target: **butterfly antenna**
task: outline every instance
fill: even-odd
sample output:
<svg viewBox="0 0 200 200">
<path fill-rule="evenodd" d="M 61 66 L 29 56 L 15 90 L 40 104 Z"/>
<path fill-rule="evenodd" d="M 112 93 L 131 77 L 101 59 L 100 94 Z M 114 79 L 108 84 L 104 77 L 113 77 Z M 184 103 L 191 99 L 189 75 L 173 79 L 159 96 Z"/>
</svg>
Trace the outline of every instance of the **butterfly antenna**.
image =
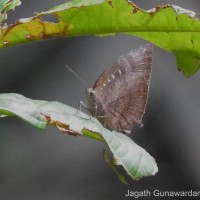
<svg viewBox="0 0 200 200">
<path fill-rule="evenodd" d="M 75 72 L 68 66 L 66 64 L 66 68 L 78 79 L 88 87 L 90 85 L 84 80 Z"/>
</svg>

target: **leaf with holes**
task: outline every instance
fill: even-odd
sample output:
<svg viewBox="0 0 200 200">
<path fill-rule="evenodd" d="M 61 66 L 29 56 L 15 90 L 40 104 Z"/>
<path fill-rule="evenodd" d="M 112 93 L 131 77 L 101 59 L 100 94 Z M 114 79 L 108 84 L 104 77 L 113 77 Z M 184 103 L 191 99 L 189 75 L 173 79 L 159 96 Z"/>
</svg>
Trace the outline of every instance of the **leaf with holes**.
<svg viewBox="0 0 200 200">
<path fill-rule="evenodd" d="M 19 0 L 0 0 L 0 25 L 3 21 L 3 20 L 7 19 L 7 14 L 10 10 L 14 10 L 15 7 L 20 5 L 21 3 L 21 1 Z"/>
<path fill-rule="evenodd" d="M 73 0 L 46 11 L 39 13 L 32 17 L 18 20 L 15 24 L 2 27 L 0 35 L 0 47 L 5 47 L 17 44 L 31 42 L 31 41 L 49 39 L 47 38 L 68 37 L 86 35 L 108 35 L 118 33 L 125 33 L 140 37 L 153 43 L 158 46 L 175 54 L 178 67 L 186 76 L 191 76 L 199 69 L 200 65 L 200 15 L 192 11 L 173 5 L 159 5 L 155 8 L 146 11 L 136 5 L 130 1 L 126 0 Z M 53 15 L 57 18 L 58 22 L 48 21 L 42 20 L 43 16 Z"/>
<path fill-rule="evenodd" d="M 80 136 L 84 135 L 103 142 L 107 143 L 110 149 L 113 154 L 115 160 L 115 164 L 119 164 L 123 166 L 123 167 L 131 178 L 137 180 L 143 177 L 154 175 L 158 169 L 155 161 L 153 157 L 148 154 L 144 149 L 140 147 L 129 138 L 125 135 L 117 132 L 113 132 L 106 129 L 95 119 L 88 115 L 71 107 L 58 102 L 52 102 L 37 100 L 32 100 L 21 95 L 10 93 L 5 94 L 0 94 L 0 117 L 13 116 L 17 116 L 33 125 L 38 128 L 44 129 L 48 124 L 56 126 L 60 130 L 65 133 L 76 136 Z M 125 179 L 118 174 L 117 174 L 120 179 L 125 183 Z"/>
</svg>

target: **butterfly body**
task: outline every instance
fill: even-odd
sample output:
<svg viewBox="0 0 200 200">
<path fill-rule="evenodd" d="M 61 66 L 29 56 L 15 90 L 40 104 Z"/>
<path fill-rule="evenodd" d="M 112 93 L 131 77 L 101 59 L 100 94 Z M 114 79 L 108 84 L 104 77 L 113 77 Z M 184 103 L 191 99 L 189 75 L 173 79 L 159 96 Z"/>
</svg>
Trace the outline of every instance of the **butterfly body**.
<svg viewBox="0 0 200 200">
<path fill-rule="evenodd" d="M 112 65 L 112 67 L 105 70 L 102 74 L 97 80 L 93 87 L 87 90 L 88 96 L 88 107 L 87 107 L 91 114 L 95 117 L 108 129 L 126 133 L 130 133 L 133 126 L 135 123 L 142 127 L 142 118 L 145 110 L 149 89 L 149 85 L 151 72 L 152 54 L 152 45 L 147 44 L 139 47 L 138 49 L 130 51 L 124 55 L 119 57 L 117 61 Z"/>
</svg>

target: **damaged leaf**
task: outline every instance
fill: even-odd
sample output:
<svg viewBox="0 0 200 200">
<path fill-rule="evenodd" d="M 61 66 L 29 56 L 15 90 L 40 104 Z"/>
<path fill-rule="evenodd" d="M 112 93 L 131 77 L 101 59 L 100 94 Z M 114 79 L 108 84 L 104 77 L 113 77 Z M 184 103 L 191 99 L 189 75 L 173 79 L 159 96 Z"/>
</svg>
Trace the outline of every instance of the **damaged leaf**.
<svg viewBox="0 0 200 200">
<path fill-rule="evenodd" d="M 7 19 L 7 14 L 10 10 L 14 10 L 15 7 L 20 5 L 21 3 L 21 1 L 19 0 L 0 0 L 0 24 L 1 24 L 3 20 Z"/>
<path fill-rule="evenodd" d="M 17 116 L 33 125 L 38 128 L 44 129 L 48 124 L 56 126 L 60 130 L 65 133 L 71 135 L 79 136 L 84 135 L 103 142 L 107 143 L 113 155 L 115 162 L 111 163 L 113 164 L 122 165 L 123 167 L 131 178 L 137 180 L 143 177 L 147 176 L 154 175 L 158 170 L 156 163 L 153 157 L 149 155 L 149 153 L 132 141 L 130 138 L 123 134 L 105 129 L 97 120 L 86 114 L 71 107 L 58 102 L 52 102 L 36 100 L 32 100 L 21 95 L 12 93 L 8 93 L 6 94 L 0 94 L 0 117 L 11 116 Z M 125 178 L 119 174 L 117 174 L 121 181 L 125 182 Z"/>
<path fill-rule="evenodd" d="M 21 43 L 52 38 L 77 36 L 86 35 L 108 35 L 118 33 L 125 33 L 140 37 L 153 43 L 158 46 L 175 54 L 178 67 L 186 76 L 191 76 L 199 69 L 200 65 L 200 15 L 192 11 L 173 5 L 164 4 L 160 5 L 155 8 L 146 11 L 140 8 L 132 2 L 127 0 L 73 0 L 63 4 L 44 12 L 38 13 L 34 16 L 29 18 L 19 20 L 14 24 L 2 29 L 0 35 L 0 47 L 5 47 Z M 57 23 L 49 21 L 43 21 L 42 18 L 48 15 L 54 15 L 58 21 Z"/>
</svg>

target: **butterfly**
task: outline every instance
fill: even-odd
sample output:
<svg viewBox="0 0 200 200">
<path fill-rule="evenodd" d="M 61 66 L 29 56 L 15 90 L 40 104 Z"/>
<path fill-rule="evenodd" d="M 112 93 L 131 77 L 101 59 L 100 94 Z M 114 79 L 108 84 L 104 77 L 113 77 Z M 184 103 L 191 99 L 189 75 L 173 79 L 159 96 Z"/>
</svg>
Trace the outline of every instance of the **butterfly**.
<svg viewBox="0 0 200 200">
<path fill-rule="evenodd" d="M 143 127 L 142 120 L 144 114 L 148 96 L 150 82 L 152 61 L 152 57 L 153 45 L 149 44 L 140 45 L 136 50 L 132 50 L 121 56 L 116 60 L 112 66 L 104 71 L 99 77 L 92 88 L 87 88 L 87 107 L 88 111 L 102 123 L 102 125 L 111 130 L 126 133 L 131 133 L 132 126 L 136 124 Z"/>
</svg>

